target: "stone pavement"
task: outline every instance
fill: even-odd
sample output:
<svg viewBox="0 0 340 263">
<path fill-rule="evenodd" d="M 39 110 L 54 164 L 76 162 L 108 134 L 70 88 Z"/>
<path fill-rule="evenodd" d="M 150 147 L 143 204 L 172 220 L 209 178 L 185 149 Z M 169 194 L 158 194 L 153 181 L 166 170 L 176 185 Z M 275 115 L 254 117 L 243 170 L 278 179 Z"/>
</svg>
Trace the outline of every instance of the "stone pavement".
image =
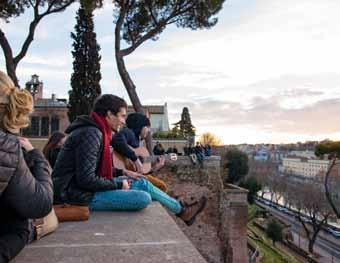
<svg viewBox="0 0 340 263">
<path fill-rule="evenodd" d="M 154 201 L 148 208 L 140 212 L 98 212 L 92 213 L 89 221 L 81 222 L 73 222 L 61 223 L 56 232 L 26 247 L 13 262 L 16 263 L 60 263 L 106 263 L 110 262 L 117 263 L 146 263 L 151 262 L 155 263 L 160 262 L 165 263 L 169 262 L 202 263 L 206 262 L 196 249 L 160 204 Z"/>
</svg>

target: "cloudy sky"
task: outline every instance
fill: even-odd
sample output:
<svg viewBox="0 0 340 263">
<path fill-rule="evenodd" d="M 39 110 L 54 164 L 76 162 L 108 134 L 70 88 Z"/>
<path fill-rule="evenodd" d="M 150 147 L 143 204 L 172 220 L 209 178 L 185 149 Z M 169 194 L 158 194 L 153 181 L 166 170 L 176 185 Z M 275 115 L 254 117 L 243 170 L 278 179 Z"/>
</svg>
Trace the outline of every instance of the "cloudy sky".
<svg viewBox="0 0 340 263">
<path fill-rule="evenodd" d="M 219 23 L 213 29 L 201 31 L 193 31 L 171 27 L 164 31 L 157 42 L 149 41 L 128 57 L 126 62 L 143 104 L 161 104 L 168 103 L 170 123 L 178 121 L 182 108 L 187 105 L 191 113 L 193 123 L 197 128 L 199 134 L 208 131 L 215 133 L 226 143 L 253 143 L 268 142 L 275 143 L 325 139 L 340 139 L 340 2 L 333 0 L 228 0 L 219 16 Z M 73 5 L 64 13 L 48 17 L 39 25 L 36 36 L 27 56 L 20 64 L 17 71 L 22 85 L 36 72 L 45 84 L 45 96 L 50 96 L 52 92 L 57 94 L 59 98 L 67 96 L 72 65 L 70 33 L 73 29 L 77 5 Z M 128 99 L 115 66 L 113 37 L 112 6 L 108 3 L 104 8 L 96 12 L 95 21 L 98 42 L 101 46 L 103 80 L 101 82 L 103 92 L 116 94 Z M 16 52 L 18 50 L 28 27 L 28 22 L 32 14 L 28 13 L 8 24 L 0 23 L 0 27 L 5 31 Z M 5 70 L 3 55 L 0 50 L 0 69 Z"/>
</svg>

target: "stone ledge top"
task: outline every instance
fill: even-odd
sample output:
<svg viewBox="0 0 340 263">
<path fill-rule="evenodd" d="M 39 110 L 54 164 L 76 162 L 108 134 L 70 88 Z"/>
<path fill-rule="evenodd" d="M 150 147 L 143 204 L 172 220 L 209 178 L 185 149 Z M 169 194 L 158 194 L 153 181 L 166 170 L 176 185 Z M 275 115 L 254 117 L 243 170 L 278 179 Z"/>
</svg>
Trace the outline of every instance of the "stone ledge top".
<svg viewBox="0 0 340 263">
<path fill-rule="evenodd" d="M 221 157 L 216 155 L 212 156 L 205 156 L 204 158 L 204 162 L 216 161 L 220 161 L 221 159 Z M 177 160 L 180 161 L 187 161 L 191 162 L 190 157 L 188 156 L 179 155 L 178 157 L 177 155 Z M 175 161 L 171 161 L 171 160 L 168 162 L 175 163 L 177 162 Z"/>
<path fill-rule="evenodd" d="M 12 262 L 17 263 L 31 262 L 38 263 L 54 263 L 58 262 L 69 263 L 90 263 L 94 262 L 99 263 L 119 262 L 140 263 L 156 262 L 164 263 L 171 262 L 202 263 L 206 262 L 193 245 L 159 203 L 154 202 L 146 209 L 139 212 L 99 212 L 91 213 L 90 221 L 80 222 L 69 222 L 60 224 L 56 232 L 26 247 Z"/>
<path fill-rule="evenodd" d="M 226 184 L 224 190 L 224 192 L 228 194 L 229 193 L 234 193 L 247 194 L 249 191 L 246 189 L 240 187 L 236 185 L 230 184 Z"/>
</svg>

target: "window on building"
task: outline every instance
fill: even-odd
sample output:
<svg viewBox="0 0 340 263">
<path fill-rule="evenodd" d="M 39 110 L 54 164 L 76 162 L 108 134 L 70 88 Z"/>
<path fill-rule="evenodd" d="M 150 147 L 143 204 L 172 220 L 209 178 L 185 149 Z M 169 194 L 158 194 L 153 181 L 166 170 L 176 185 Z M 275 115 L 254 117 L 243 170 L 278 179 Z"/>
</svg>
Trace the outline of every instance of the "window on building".
<svg viewBox="0 0 340 263">
<path fill-rule="evenodd" d="M 31 116 L 31 121 L 30 126 L 22 130 L 22 134 L 25 136 L 39 136 L 39 129 L 40 117 L 34 116 L 32 118 Z"/>
<path fill-rule="evenodd" d="M 44 136 L 49 136 L 49 117 L 42 117 L 41 120 L 41 134 L 39 135 Z"/>
<path fill-rule="evenodd" d="M 59 118 L 57 116 L 53 116 L 55 117 L 52 117 L 51 122 L 51 131 L 52 133 L 56 131 L 59 131 Z"/>
</svg>

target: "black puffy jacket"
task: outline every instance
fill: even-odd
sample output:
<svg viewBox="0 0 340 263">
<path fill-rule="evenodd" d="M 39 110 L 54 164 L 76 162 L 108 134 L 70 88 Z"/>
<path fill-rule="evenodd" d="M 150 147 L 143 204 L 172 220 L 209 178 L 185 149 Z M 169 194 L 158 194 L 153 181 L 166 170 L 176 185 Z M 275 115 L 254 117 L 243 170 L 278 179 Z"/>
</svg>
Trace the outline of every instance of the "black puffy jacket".
<svg viewBox="0 0 340 263">
<path fill-rule="evenodd" d="M 28 218 L 40 218 L 45 216 L 51 211 L 53 202 L 53 191 L 51 177 L 51 170 L 49 164 L 40 151 L 35 149 L 29 152 L 24 155 L 16 136 L 4 132 L 0 129 L 0 262 L 6 262 L 16 256 L 28 241 L 29 233 L 31 227 Z"/>
<path fill-rule="evenodd" d="M 134 147 L 132 148 L 137 148 L 140 146 L 140 142 L 138 137 L 136 135 L 133 130 L 126 127 L 125 127 L 113 136 L 112 141 L 111 139 L 111 144 L 116 151 L 133 161 L 136 161 L 138 157 L 137 156 L 134 152 L 129 146 Z"/>
<path fill-rule="evenodd" d="M 150 126 L 150 120 L 144 114 L 140 113 L 131 113 L 127 118 L 126 123 L 126 127 L 121 130 L 113 136 L 111 144 L 116 151 L 133 161 L 136 161 L 138 157 L 131 149 L 130 146 L 137 149 L 140 145 L 140 135 L 142 130 L 144 126 Z"/>
<path fill-rule="evenodd" d="M 54 191 L 55 203 L 65 203 L 83 205 L 88 205 L 92 200 L 95 192 L 102 191 L 121 189 L 122 184 L 115 181 L 99 177 L 97 174 L 101 158 L 103 144 L 102 141 L 102 133 L 93 119 L 88 116 L 80 116 L 64 131 L 69 134 L 63 146 L 58 155 L 52 174 L 54 186 Z M 113 169 L 114 177 L 122 175 L 122 171 Z"/>
</svg>

